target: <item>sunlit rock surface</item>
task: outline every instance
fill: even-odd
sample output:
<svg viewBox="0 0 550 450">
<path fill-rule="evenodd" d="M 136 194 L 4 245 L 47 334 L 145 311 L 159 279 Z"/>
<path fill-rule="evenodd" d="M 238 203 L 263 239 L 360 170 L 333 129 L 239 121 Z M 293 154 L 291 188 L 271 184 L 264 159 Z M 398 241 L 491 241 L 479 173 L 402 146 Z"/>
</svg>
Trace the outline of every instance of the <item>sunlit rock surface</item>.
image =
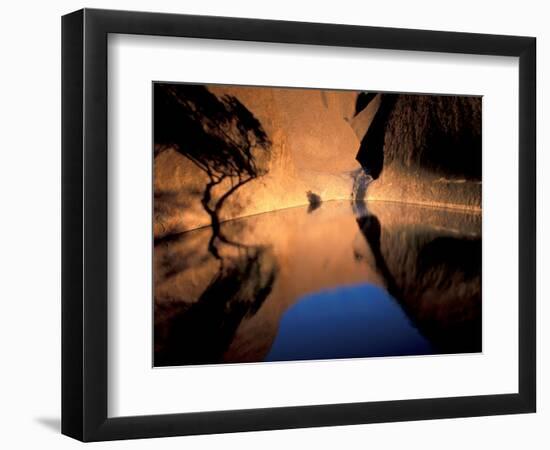
<svg viewBox="0 0 550 450">
<path fill-rule="evenodd" d="M 212 213 L 221 221 L 309 203 L 307 192 L 312 192 L 323 201 L 352 198 L 395 201 L 428 205 L 481 210 L 481 98 L 469 97 L 382 94 L 308 89 L 261 88 L 228 86 L 155 85 L 154 234 L 157 238 L 212 224 Z M 243 171 L 238 159 L 225 166 L 204 167 L 200 153 L 208 154 L 225 145 L 229 148 L 217 156 L 220 162 L 237 151 L 244 151 L 254 164 Z M 213 211 L 204 207 L 205 201 Z"/>
<path fill-rule="evenodd" d="M 209 86 L 208 91 L 214 98 L 203 95 L 197 99 L 196 105 L 207 104 L 227 98 L 235 98 L 253 115 L 268 138 L 270 145 L 265 152 L 253 149 L 252 153 L 260 160 L 262 173 L 233 192 L 219 211 L 219 220 L 225 220 L 290 207 L 307 204 L 307 192 L 311 191 L 324 200 L 349 198 L 352 191 L 354 171 L 361 170 L 356 156 L 360 141 L 350 124 L 353 118 L 357 92 L 298 89 L 264 89 L 241 87 Z M 154 179 L 155 207 L 154 234 L 159 237 L 211 224 L 210 219 L 201 202 L 209 175 L 187 156 L 188 148 L 196 143 L 192 136 L 170 136 L 163 141 L 157 132 L 156 155 L 154 163 Z M 212 190 L 213 202 L 235 185 L 235 177 L 228 177 Z M 241 124 L 236 120 L 227 123 L 223 131 L 226 140 L 230 141 Z M 177 104 L 160 86 L 155 90 L 157 97 L 164 95 Z M 170 126 L 184 128 L 182 121 L 176 121 Z M 164 126 L 167 118 L 154 122 Z M 205 128 L 204 134 L 213 134 L 214 130 Z M 189 94 L 187 90 L 179 93 L 182 98 Z M 174 141 L 180 142 L 182 148 L 173 145 Z M 166 114 L 166 105 L 160 110 Z M 172 118 L 178 114 L 170 113 Z M 204 122 L 204 115 L 199 118 Z"/>
</svg>

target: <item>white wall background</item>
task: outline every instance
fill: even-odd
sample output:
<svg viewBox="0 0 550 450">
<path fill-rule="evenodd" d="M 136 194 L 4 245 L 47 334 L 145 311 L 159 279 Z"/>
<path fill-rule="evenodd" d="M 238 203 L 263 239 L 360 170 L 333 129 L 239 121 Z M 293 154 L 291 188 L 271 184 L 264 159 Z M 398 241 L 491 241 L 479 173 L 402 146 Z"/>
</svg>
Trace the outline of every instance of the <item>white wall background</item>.
<svg viewBox="0 0 550 450">
<path fill-rule="evenodd" d="M 407 448 L 411 449 L 518 448 L 541 449 L 550 447 L 550 390 L 545 382 L 550 374 L 550 357 L 546 346 L 550 343 L 550 309 L 545 301 L 550 289 L 548 278 L 549 261 L 543 250 L 550 250 L 549 237 L 541 232 L 550 225 L 545 198 L 549 198 L 549 182 L 542 179 L 544 168 L 550 169 L 550 157 L 541 150 L 550 137 L 543 111 L 550 103 L 546 88 L 550 79 L 550 31 L 544 1 L 498 2 L 464 1 L 449 3 L 438 1 L 406 1 L 364 2 L 341 0 L 334 2 L 291 1 L 203 0 L 199 2 L 126 0 L 74 2 L 64 1 L 36 2 L 22 1 L 4 2 L 0 19 L 0 78 L 0 191 L 2 210 L 0 225 L 0 284 L 2 308 L 0 312 L 0 445 L 4 448 L 72 448 L 82 445 L 59 434 L 60 396 L 60 15 L 82 7 L 149 10 L 195 14 L 234 16 L 508 34 L 529 35 L 538 37 L 538 105 L 539 195 L 538 199 L 539 233 L 538 237 L 539 311 L 538 327 L 539 411 L 536 415 L 509 416 L 248 433 L 95 444 L 94 448 L 182 448 L 290 448 L 302 446 L 321 448 Z"/>
</svg>

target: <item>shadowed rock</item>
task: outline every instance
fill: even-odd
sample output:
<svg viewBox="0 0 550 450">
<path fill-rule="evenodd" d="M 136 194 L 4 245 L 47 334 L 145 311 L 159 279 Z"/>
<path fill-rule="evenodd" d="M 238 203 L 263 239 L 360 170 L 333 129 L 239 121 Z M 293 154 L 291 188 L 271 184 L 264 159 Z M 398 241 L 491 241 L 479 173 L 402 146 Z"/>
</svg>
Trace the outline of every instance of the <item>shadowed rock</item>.
<svg viewBox="0 0 550 450">
<path fill-rule="evenodd" d="M 481 97 L 474 97 L 383 94 L 379 108 L 362 141 L 357 158 L 364 170 L 376 180 L 369 186 L 368 199 L 412 202 L 416 203 L 477 209 L 481 208 Z"/>
</svg>

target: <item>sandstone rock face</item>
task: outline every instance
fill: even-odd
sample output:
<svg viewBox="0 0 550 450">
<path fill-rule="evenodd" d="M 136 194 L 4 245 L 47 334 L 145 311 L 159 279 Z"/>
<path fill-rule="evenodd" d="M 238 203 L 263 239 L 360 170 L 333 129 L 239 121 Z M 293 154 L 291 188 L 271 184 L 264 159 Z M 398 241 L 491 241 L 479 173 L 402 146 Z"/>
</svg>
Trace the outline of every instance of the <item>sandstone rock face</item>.
<svg viewBox="0 0 550 450">
<path fill-rule="evenodd" d="M 375 181 L 369 185 L 368 196 L 369 200 L 381 200 L 402 201 L 421 204 L 481 210 L 481 97 L 474 97 L 409 95 L 384 94 L 377 113 L 363 139 L 357 157 L 367 172 L 371 173 Z"/>
<path fill-rule="evenodd" d="M 157 84 L 155 90 L 154 233 L 158 238 L 204 226 L 218 227 L 223 221 L 284 208 L 306 205 L 311 194 L 321 201 L 351 198 L 394 201 L 477 210 L 481 208 L 481 98 L 471 97 L 384 94 L 308 89 L 268 88 L 229 86 L 167 85 Z"/>
<path fill-rule="evenodd" d="M 360 140 L 348 123 L 353 117 L 357 91 L 335 91 L 311 89 L 285 89 L 279 88 L 261 89 L 250 87 L 210 86 L 209 90 L 218 96 L 231 95 L 239 99 L 258 119 L 268 134 L 276 138 L 275 144 L 285 145 L 295 168 L 299 170 L 329 173 L 340 173 L 356 169 L 358 165 L 355 158 Z"/>
<path fill-rule="evenodd" d="M 200 98 L 203 104 L 221 102 L 225 99 L 236 99 L 255 119 L 269 140 L 269 147 L 264 151 L 250 150 L 255 157 L 262 157 L 261 170 L 250 180 L 232 192 L 218 212 L 221 221 L 308 203 L 308 191 L 318 195 L 322 201 L 349 198 L 352 192 L 353 172 L 361 169 L 356 157 L 360 141 L 350 124 L 353 117 L 357 92 L 298 89 L 265 89 L 229 86 L 209 86 L 205 95 Z M 211 224 L 211 220 L 202 203 L 205 186 L 212 181 L 208 172 L 197 166 L 193 152 L 185 148 L 199 140 L 184 136 L 168 136 L 163 140 L 155 130 L 157 154 L 154 165 L 155 218 L 154 233 L 157 238 Z M 158 105 L 159 98 L 175 104 L 173 110 L 179 107 L 178 98 L 193 97 L 192 87 L 178 92 L 167 91 L 162 85 L 157 85 L 155 93 L 158 109 L 164 112 L 167 104 Z M 236 185 L 239 176 L 227 176 L 211 189 L 212 204 Z M 224 132 L 230 136 L 243 125 L 237 120 L 226 123 Z M 189 108 L 200 108 L 200 102 L 194 102 Z M 194 120 L 208 122 L 203 115 Z M 213 130 L 204 128 L 204 134 L 212 134 Z M 173 127 L 183 127 L 174 120 Z"/>
</svg>

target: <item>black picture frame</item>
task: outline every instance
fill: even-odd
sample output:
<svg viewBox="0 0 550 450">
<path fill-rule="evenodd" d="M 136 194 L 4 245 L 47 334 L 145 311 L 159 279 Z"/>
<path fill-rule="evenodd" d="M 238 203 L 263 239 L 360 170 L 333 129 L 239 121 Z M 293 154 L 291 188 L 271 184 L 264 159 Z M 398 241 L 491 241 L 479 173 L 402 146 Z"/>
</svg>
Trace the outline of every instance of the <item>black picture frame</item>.
<svg viewBox="0 0 550 450">
<path fill-rule="evenodd" d="M 83 441 L 92 441 L 353 424 L 536 412 L 536 60 L 536 38 L 525 37 L 263 20 L 86 9 L 62 17 L 62 433 Z M 519 57 L 519 289 L 519 393 L 473 396 L 271 408 L 109 418 L 107 414 L 107 253 L 107 98 L 107 38 L 109 33 L 167 36 L 401 50 L 508 56 Z"/>
</svg>

